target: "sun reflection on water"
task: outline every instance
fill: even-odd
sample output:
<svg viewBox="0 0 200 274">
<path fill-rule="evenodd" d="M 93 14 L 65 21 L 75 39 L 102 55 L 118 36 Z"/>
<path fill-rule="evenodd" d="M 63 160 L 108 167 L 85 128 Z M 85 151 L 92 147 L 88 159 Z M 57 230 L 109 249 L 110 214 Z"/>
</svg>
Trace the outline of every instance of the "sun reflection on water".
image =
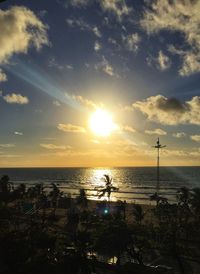
<svg viewBox="0 0 200 274">
<path fill-rule="evenodd" d="M 105 182 L 104 175 L 108 175 L 112 178 L 112 182 L 115 187 L 119 187 L 118 186 L 116 182 L 114 176 L 115 178 L 115 172 L 113 172 L 113 170 L 109 168 L 96 168 L 91 170 L 91 186 L 93 186 L 96 191 L 96 196 L 98 191 L 99 190 L 105 187 Z M 117 199 L 116 194 L 115 192 L 112 192 L 111 196 L 111 200 L 114 201 L 118 200 Z M 107 200 L 107 194 L 104 194 L 106 195 L 99 199 L 97 195 L 96 197 L 96 200 Z"/>
</svg>

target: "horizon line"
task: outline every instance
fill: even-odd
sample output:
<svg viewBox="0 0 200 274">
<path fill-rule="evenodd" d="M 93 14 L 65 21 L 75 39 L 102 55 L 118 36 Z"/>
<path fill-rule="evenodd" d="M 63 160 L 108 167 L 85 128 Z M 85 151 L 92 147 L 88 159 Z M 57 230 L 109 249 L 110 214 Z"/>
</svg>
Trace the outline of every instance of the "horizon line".
<svg viewBox="0 0 200 274">
<path fill-rule="evenodd" d="M 111 168 L 153 168 L 153 167 L 157 168 L 157 166 L 155 165 L 150 165 L 148 166 L 34 166 L 30 167 L 22 166 L 4 167 L 0 167 L 0 169 L 4 169 L 21 168 L 27 169 L 30 168 L 39 168 L 43 169 L 48 168 L 52 168 L 56 169 L 56 168 L 60 169 L 67 168 L 108 168 L 106 169 Z M 159 166 L 162 168 L 163 167 L 200 167 L 200 165 L 172 165 L 174 166 L 168 165 L 163 165 Z"/>
</svg>

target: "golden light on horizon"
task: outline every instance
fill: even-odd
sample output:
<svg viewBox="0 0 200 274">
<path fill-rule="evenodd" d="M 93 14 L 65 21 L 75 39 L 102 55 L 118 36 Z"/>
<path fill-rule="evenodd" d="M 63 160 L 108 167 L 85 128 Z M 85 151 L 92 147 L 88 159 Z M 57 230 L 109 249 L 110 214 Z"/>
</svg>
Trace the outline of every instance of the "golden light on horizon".
<svg viewBox="0 0 200 274">
<path fill-rule="evenodd" d="M 112 117 L 110 113 L 102 109 L 98 109 L 91 115 L 89 123 L 91 129 L 94 134 L 99 136 L 104 137 L 108 136 L 112 133 L 115 128 L 116 130 L 116 126 L 112 120 Z"/>
</svg>

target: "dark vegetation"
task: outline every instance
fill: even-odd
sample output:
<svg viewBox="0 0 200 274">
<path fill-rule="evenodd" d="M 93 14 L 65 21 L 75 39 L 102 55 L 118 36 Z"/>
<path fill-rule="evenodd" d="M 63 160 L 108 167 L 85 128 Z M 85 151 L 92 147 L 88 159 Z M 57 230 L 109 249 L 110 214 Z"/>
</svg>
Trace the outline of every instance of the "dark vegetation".
<svg viewBox="0 0 200 274">
<path fill-rule="evenodd" d="M 177 194 L 177 203 L 169 204 L 167 200 L 156 197 L 155 206 L 147 207 L 136 204 L 128 205 L 121 201 L 114 203 L 110 202 L 111 192 L 117 190 L 112 184 L 111 178 L 105 175 L 105 187 L 99 193 L 100 197 L 107 195 L 108 201 L 98 201 L 95 207 L 93 201 L 88 201 L 86 193 L 83 188 L 75 200 L 68 195 L 64 195 L 56 184 L 51 184 L 51 189 L 47 192 L 41 183 L 27 189 L 25 184 L 21 184 L 16 187 L 11 183 L 8 176 L 3 176 L 0 180 L 0 273 L 10 274 L 41 273 L 55 274 L 102 273 L 138 273 L 172 273 L 199 273 L 200 253 L 200 188 L 190 190 L 184 187 Z"/>
</svg>

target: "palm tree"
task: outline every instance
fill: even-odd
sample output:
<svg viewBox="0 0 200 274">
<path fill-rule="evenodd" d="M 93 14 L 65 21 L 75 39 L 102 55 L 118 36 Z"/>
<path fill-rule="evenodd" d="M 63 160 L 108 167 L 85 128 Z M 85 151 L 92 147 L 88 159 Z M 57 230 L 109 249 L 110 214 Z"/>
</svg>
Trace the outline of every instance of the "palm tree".
<svg viewBox="0 0 200 274">
<path fill-rule="evenodd" d="M 133 204 L 133 213 L 135 220 L 138 224 L 141 224 L 142 220 L 144 219 L 145 213 L 143 210 L 142 206 L 138 204 Z"/>
<path fill-rule="evenodd" d="M 168 199 L 164 197 L 160 196 L 157 192 L 155 193 L 151 195 L 150 194 L 150 199 L 151 201 L 155 201 L 156 203 L 156 205 L 158 208 L 159 204 L 167 204 L 168 203 Z"/>
<path fill-rule="evenodd" d="M 103 196 L 107 193 L 108 200 L 110 203 L 110 198 L 112 191 L 117 191 L 118 189 L 118 188 L 113 186 L 112 183 L 112 178 L 108 175 L 105 174 L 104 176 L 105 186 L 104 188 L 98 191 L 98 198 L 104 197 Z"/>
<path fill-rule="evenodd" d="M 20 199 L 24 199 L 23 198 L 26 192 L 26 185 L 23 183 L 21 183 L 17 188 L 16 190 L 18 194 Z"/>
<path fill-rule="evenodd" d="M 77 198 L 77 204 L 81 206 L 83 208 L 81 209 L 86 209 L 88 206 L 88 202 L 86 193 L 85 188 L 84 190 L 83 188 L 79 190 L 79 196 Z"/>
<path fill-rule="evenodd" d="M 10 182 L 10 178 L 6 175 L 4 175 L 0 180 L 0 193 L 1 193 L 0 197 L 3 202 L 7 204 L 8 200 L 9 200 L 9 196 L 12 188 L 12 183 Z"/>
<path fill-rule="evenodd" d="M 182 228 L 185 234 L 186 239 L 188 239 L 190 232 L 191 227 L 190 226 L 189 221 L 191 217 L 191 210 L 190 206 L 191 198 L 191 191 L 186 187 L 181 187 L 177 194 L 178 204 L 178 218 L 179 224 Z"/>
<path fill-rule="evenodd" d="M 123 201 L 119 200 L 118 200 L 116 204 L 116 216 L 117 218 L 122 216 L 122 217 L 125 221 L 126 217 L 126 200 Z"/>
<path fill-rule="evenodd" d="M 183 206 L 189 208 L 189 204 L 191 196 L 190 194 L 191 194 L 189 189 L 186 187 L 181 187 L 177 194 L 178 204 Z"/>
<path fill-rule="evenodd" d="M 52 205 L 53 207 L 52 216 L 56 217 L 55 216 L 56 210 L 58 202 L 58 200 L 62 195 L 63 194 L 60 190 L 58 186 L 54 183 L 50 184 L 52 185 L 52 190 L 49 194 L 49 196 L 51 199 Z"/>
<path fill-rule="evenodd" d="M 200 188 L 194 188 L 191 193 L 191 198 L 190 200 L 191 206 L 198 218 L 200 218 Z"/>
</svg>

